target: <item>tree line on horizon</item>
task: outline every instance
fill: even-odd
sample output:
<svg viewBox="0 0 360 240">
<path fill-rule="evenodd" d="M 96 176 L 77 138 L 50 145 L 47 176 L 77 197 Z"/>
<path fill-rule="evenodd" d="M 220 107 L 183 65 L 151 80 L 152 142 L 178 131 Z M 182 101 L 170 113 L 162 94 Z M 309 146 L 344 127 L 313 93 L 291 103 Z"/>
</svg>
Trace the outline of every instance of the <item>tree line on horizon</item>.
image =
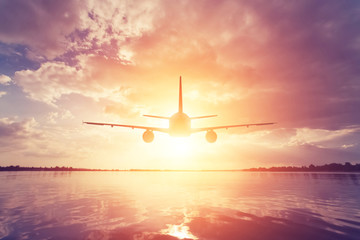
<svg viewBox="0 0 360 240">
<path fill-rule="evenodd" d="M 11 165 L 12 166 L 1 167 L 0 165 L 0 171 L 120 171 L 117 169 L 113 169 L 109 170 L 103 169 L 92 169 L 82 168 L 64 167 L 66 166 L 58 167 L 60 166 L 52 167 L 22 167 L 18 165 L 15 166 Z"/>
<path fill-rule="evenodd" d="M 354 165 L 349 162 L 344 163 L 346 164 L 334 163 L 317 166 L 311 164 L 308 166 L 297 167 L 289 166 L 276 167 L 262 168 L 264 167 L 254 168 L 245 169 L 242 171 L 258 171 L 279 172 L 360 172 L 360 164 L 354 164 Z"/>
<path fill-rule="evenodd" d="M 267 168 L 262 167 L 256 168 L 228 170 L 173 170 L 151 169 L 131 169 L 127 170 L 111 169 L 92 169 L 82 168 L 64 167 L 66 166 L 61 167 L 55 166 L 57 167 L 22 167 L 18 165 L 14 166 L 13 165 L 4 167 L 0 167 L 0 171 L 237 171 L 260 172 L 360 172 L 360 164 L 352 164 L 349 162 L 344 163 L 346 164 L 334 163 L 317 166 L 311 164 L 308 166 L 297 167 L 291 166 L 271 167 Z"/>
</svg>

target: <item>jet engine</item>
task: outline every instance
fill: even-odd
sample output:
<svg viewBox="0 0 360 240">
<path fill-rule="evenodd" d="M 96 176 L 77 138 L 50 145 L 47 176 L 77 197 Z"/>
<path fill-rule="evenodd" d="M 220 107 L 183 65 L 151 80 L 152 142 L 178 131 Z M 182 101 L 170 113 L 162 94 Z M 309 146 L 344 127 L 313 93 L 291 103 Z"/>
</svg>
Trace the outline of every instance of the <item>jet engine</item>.
<svg viewBox="0 0 360 240">
<path fill-rule="evenodd" d="M 146 130 L 143 134 L 143 138 L 144 142 L 149 143 L 153 141 L 154 139 L 154 135 L 153 131 L 149 130 Z"/>
<path fill-rule="evenodd" d="M 206 136 L 206 140 L 210 143 L 214 143 L 217 139 L 217 135 L 213 130 L 209 130 L 208 132 L 207 130 Z"/>
</svg>

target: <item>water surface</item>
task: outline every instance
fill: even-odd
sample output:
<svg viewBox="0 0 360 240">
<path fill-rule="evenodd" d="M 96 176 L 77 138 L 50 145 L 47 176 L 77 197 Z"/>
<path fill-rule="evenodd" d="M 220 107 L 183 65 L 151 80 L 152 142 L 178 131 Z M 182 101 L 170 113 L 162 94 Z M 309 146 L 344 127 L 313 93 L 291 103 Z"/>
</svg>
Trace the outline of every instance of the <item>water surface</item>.
<svg viewBox="0 0 360 240">
<path fill-rule="evenodd" d="M 360 239 L 360 174 L 304 173 L 198 172 L 0 172 L 0 239 L 7 239 L 183 239 Z"/>
</svg>

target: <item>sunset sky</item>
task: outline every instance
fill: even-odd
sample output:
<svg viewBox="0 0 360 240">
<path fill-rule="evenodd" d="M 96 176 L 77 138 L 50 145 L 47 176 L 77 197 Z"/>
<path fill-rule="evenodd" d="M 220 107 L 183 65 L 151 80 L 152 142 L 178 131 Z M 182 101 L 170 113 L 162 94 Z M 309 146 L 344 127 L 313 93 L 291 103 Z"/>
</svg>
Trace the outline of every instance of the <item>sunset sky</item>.
<svg viewBox="0 0 360 240">
<path fill-rule="evenodd" d="M 173 169 L 235 169 L 252 167 L 288 165 L 299 166 L 313 164 L 360 162 L 360 1 L 340 1 L 336 0 L 270 1 L 245 0 L 231 1 L 175 1 L 145 0 L 133 1 L 57 0 L 0 0 L 0 165 L 43 166 L 64 166 L 111 169 L 148 168 Z M 218 118 L 193 120 L 193 127 L 206 127 L 215 125 L 266 122 L 278 122 L 273 126 L 217 130 L 218 140 L 213 144 L 206 142 L 204 132 L 195 134 L 187 138 L 173 138 L 163 133 L 155 133 L 155 141 L 147 145 L 142 139 L 143 130 L 83 125 L 82 120 L 166 127 L 166 120 L 143 118 L 143 114 L 170 116 L 177 111 L 179 75 L 183 78 L 184 110 L 189 116 L 218 114 Z"/>
</svg>

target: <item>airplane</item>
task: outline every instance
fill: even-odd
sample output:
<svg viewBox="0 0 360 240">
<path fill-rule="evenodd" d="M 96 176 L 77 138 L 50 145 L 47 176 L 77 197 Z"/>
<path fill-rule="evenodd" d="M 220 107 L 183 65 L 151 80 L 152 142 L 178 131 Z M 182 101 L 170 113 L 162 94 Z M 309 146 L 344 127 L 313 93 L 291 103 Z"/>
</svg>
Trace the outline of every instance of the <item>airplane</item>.
<svg viewBox="0 0 360 240">
<path fill-rule="evenodd" d="M 258 126 L 276 124 L 272 122 L 231 125 L 218 126 L 198 128 L 191 128 L 191 120 L 215 117 L 218 115 L 210 115 L 204 116 L 190 117 L 183 112 L 182 87 L 182 80 L 180 75 L 179 88 L 179 101 L 178 112 L 169 117 L 150 115 L 143 115 L 143 116 L 152 118 L 165 119 L 169 121 L 169 128 L 150 127 L 146 126 L 128 125 L 112 123 L 86 122 L 82 122 L 87 124 L 116 127 L 125 127 L 135 129 L 146 129 L 142 137 L 145 143 L 151 143 L 154 139 L 154 131 L 166 133 L 173 137 L 187 137 L 194 133 L 206 131 L 206 140 L 210 143 L 214 143 L 217 139 L 217 135 L 214 130 L 217 129 L 224 129 L 240 127 Z"/>
</svg>

